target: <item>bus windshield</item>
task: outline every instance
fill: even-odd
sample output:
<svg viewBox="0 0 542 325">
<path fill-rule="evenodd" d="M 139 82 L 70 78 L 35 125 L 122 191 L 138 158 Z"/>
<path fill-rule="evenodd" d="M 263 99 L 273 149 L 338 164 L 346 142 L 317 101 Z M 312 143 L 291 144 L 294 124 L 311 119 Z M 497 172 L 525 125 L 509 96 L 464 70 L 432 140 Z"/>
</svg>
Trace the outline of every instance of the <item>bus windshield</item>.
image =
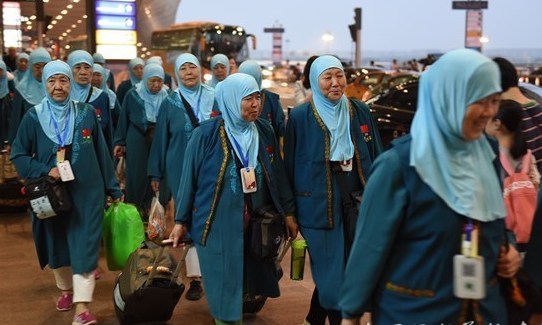
<svg viewBox="0 0 542 325">
<path fill-rule="evenodd" d="M 249 52 L 246 43 L 248 37 L 254 37 L 251 35 L 247 35 L 242 27 L 230 25 L 223 25 L 215 23 L 201 23 L 196 22 L 173 25 L 169 30 L 157 31 L 152 33 L 151 48 L 154 55 L 158 55 L 162 57 L 166 65 L 173 65 L 175 60 L 180 53 L 192 53 L 197 57 L 204 68 L 209 69 L 212 56 L 218 53 L 224 54 L 230 57 L 234 57 L 238 63 L 248 59 Z"/>
</svg>

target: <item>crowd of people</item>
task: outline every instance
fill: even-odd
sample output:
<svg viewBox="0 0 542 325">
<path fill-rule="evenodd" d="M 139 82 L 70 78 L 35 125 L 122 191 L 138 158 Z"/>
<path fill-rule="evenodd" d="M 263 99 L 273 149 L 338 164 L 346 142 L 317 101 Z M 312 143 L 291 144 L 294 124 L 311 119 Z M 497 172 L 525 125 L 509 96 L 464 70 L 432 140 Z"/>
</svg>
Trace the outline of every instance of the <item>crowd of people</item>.
<svg viewBox="0 0 542 325">
<path fill-rule="evenodd" d="M 47 175 L 62 180 L 60 168 L 67 161 L 75 179 L 65 182 L 73 199 L 73 208 L 65 215 L 42 219 L 32 212 L 32 230 L 40 267 L 51 269 L 60 293 L 55 307 L 60 311 L 75 309 L 73 324 L 97 324 L 90 309 L 98 266 L 102 220 L 107 198 L 134 204 L 145 220 L 155 195 L 165 207 L 173 201 L 175 225 L 169 234 L 175 247 L 188 235 L 194 243 L 185 262 L 191 283 L 186 298 L 199 300 L 204 288 L 209 310 L 216 324 L 242 324 L 245 297 L 280 297 L 279 274 L 275 259 L 260 259 L 252 254 L 249 237 L 250 224 L 259 209 L 269 207 L 283 218 L 288 241 L 301 235 L 307 242 L 315 288 L 304 323 L 314 325 L 358 324 L 364 315 L 376 324 L 403 323 L 449 324 L 454 323 L 508 323 L 507 297 L 499 282 L 512 280 L 521 268 L 539 290 L 542 280 L 537 268 L 542 249 L 519 236 L 509 219 L 511 212 L 502 183 L 509 175 L 501 164 L 513 167 L 512 175 L 526 169 L 532 186 L 538 191 L 542 161 L 542 107 L 520 92 L 513 64 L 503 58 L 491 59 L 473 50 L 459 49 L 444 54 L 421 74 L 417 109 L 410 133 L 383 149 L 377 125 L 366 103 L 345 97 L 346 78 L 342 64 L 334 55 L 310 56 L 295 86 L 296 105 L 287 120 L 278 94 L 263 88 L 261 66 L 250 59 L 236 66 L 223 54 L 216 54 L 210 61 L 212 78 L 205 84 L 200 60 L 187 52 L 176 57 L 172 78 L 165 73 L 160 57 L 131 59 L 127 66 L 129 78 L 117 86 L 102 54 L 76 50 L 65 61 L 53 60 L 43 47 L 17 55 L 12 68 L 0 60 L 1 140 L 7 142 L 11 159 L 22 179 L 29 180 Z M 114 166 L 122 156 L 126 166 L 125 191 L 121 191 Z M 529 312 L 535 321 L 540 321 L 541 303 L 537 301 Z M 540 227 L 533 227 L 530 238 L 542 236 Z"/>
</svg>

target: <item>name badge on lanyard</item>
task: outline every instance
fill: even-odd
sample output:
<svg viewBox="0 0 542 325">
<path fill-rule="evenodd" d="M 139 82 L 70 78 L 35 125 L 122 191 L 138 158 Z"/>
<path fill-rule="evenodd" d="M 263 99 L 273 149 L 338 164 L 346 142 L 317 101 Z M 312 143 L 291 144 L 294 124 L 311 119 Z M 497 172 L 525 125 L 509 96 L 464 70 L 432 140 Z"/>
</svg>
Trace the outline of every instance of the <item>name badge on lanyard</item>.
<svg viewBox="0 0 542 325">
<path fill-rule="evenodd" d="M 69 161 L 65 159 L 65 152 L 66 154 L 65 143 L 66 139 L 69 128 L 65 127 L 64 133 L 62 135 L 59 129 L 58 124 L 54 117 L 54 115 L 48 103 L 48 105 L 51 115 L 51 120 L 55 129 L 55 132 L 60 146 L 57 151 L 56 156 L 56 163 L 62 182 L 66 182 L 71 181 L 75 179 L 71 165 Z M 69 110 L 66 119 L 66 123 L 69 123 L 70 114 L 71 110 Z"/>
<path fill-rule="evenodd" d="M 252 193 L 257 191 L 257 185 L 256 180 L 255 171 L 254 167 L 249 167 L 249 151 L 244 155 L 242 151 L 240 146 L 234 137 L 232 135 L 233 142 L 236 147 L 237 151 L 241 157 L 241 161 L 244 167 L 240 169 L 240 174 L 243 191 L 245 193 Z"/>
<path fill-rule="evenodd" d="M 469 220 L 465 227 L 464 231 L 461 237 L 462 241 L 461 254 L 455 255 L 453 260 L 454 274 L 454 295 L 459 298 L 466 299 L 483 299 L 486 295 L 485 277 L 484 258 L 478 255 L 478 227 Z"/>
</svg>

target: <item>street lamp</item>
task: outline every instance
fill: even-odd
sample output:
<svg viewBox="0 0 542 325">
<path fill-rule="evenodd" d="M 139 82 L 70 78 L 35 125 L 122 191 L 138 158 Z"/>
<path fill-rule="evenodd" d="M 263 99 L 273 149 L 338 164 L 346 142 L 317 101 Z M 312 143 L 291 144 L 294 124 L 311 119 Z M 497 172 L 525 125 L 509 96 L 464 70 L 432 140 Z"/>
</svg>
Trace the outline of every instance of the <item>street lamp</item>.
<svg viewBox="0 0 542 325">
<path fill-rule="evenodd" d="M 327 32 L 322 35 L 322 39 L 326 45 L 326 51 L 328 55 L 330 51 L 329 52 L 330 43 L 334 40 L 334 36 L 329 32 Z"/>
</svg>

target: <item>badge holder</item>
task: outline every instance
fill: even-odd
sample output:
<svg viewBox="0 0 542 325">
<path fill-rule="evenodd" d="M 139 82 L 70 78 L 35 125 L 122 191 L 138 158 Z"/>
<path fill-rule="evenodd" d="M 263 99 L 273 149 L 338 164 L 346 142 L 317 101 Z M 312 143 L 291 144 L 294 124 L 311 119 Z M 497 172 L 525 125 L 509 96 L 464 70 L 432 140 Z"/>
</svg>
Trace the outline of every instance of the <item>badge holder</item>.
<svg viewBox="0 0 542 325">
<path fill-rule="evenodd" d="M 243 190 L 244 193 L 252 193 L 257 191 L 255 172 L 253 167 L 245 167 L 240 169 L 240 172 Z"/>
<path fill-rule="evenodd" d="M 454 274 L 454 295 L 459 298 L 464 299 L 483 299 L 486 295 L 484 258 L 478 255 L 478 231 L 477 227 L 473 225 L 470 219 L 465 227 L 465 231 L 462 235 L 462 254 L 455 255 L 453 260 Z"/>
<path fill-rule="evenodd" d="M 57 152 L 57 166 L 62 182 L 66 182 L 71 181 L 75 179 L 71 166 L 68 160 L 65 160 L 65 148 L 60 148 Z"/>
</svg>

